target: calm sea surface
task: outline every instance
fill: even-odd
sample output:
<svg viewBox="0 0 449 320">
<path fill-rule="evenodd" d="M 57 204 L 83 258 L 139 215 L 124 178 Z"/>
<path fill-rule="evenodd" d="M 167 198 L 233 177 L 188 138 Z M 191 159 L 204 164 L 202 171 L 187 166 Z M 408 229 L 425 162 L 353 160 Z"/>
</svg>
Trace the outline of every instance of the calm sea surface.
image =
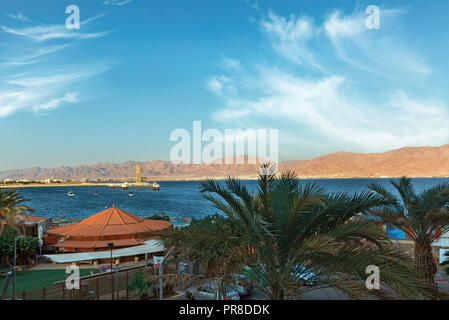
<svg viewBox="0 0 449 320">
<path fill-rule="evenodd" d="M 107 187 L 56 187 L 24 188 L 19 191 L 29 200 L 28 205 L 36 209 L 36 215 L 57 218 L 64 214 L 66 218 L 74 218 L 83 219 L 114 205 L 119 208 L 141 217 L 164 213 L 177 219 L 186 217 L 193 218 L 199 218 L 218 212 L 209 202 L 203 198 L 199 191 L 201 182 L 195 181 L 184 181 L 168 182 L 161 181 L 160 184 L 161 190 L 157 193 L 148 188 L 140 189 L 131 188 L 127 191 L 116 189 L 111 190 Z M 376 182 L 392 190 L 388 179 L 332 179 L 330 180 L 312 180 L 320 185 L 326 187 L 329 192 L 347 192 L 351 193 L 363 191 L 369 183 Z M 449 182 L 449 178 L 423 178 L 413 180 L 416 190 L 419 192 L 438 183 Z M 244 181 L 252 192 L 257 190 L 257 181 Z M 75 192 L 75 197 L 68 197 L 67 193 L 71 190 Z M 135 193 L 134 198 L 127 195 L 131 191 Z M 98 195 L 93 194 L 98 190 Z M 303 180 L 306 182 L 311 180 Z"/>
</svg>

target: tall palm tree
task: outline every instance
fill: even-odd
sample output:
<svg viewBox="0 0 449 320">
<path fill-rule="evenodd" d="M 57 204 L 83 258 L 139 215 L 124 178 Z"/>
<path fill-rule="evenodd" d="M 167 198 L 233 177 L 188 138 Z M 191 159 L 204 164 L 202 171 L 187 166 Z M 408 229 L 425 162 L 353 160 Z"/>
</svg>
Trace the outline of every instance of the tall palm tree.
<svg viewBox="0 0 449 320">
<path fill-rule="evenodd" d="M 435 288 L 434 276 L 437 270 L 435 261 L 432 252 L 432 243 L 443 233 L 449 231 L 449 184 L 443 183 L 427 189 L 420 193 L 416 192 L 410 178 L 402 177 L 397 181 L 391 180 L 392 185 L 398 194 L 398 196 L 388 191 L 383 187 L 377 184 L 373 184 L 369 186 L 371 190 L 380 196 L 387 205 L 381 208 L 377 208 L 372 212 L 381 218 L 385 222 L 405 232 L 408 238 L 414 242 L 414 259 L 415 263 L 430 287 Z"/>
<path fill-rule="evenodd" d="M 173 230 L 165 238 L 166 245 L 175 245 L 180 257 L 208 265 L 207 270 L 225 280 L 231 273 L 240 272 L 244 266 L 251 268 L 257 285 L 269 299 L 299 299 L 308 289 L 300 285 L 304 279 L 319 279 L 321 287 L 331 287 L 339 289 L 351 298 L 372 295 L 383 298 L 392 297 L 392 290 L 401 297 L 412 298 L 428 297 L 429 293 L 407 256 L 394 251 L 385 233 L 377 222 L 358 215 L 384 203 L 381 197 L 368 191 L 350 196 L 343 193 L 328 196 L 324 190 L 315 184 L 301 185 L 295 173 L 285 173 L 280 176 L 260 174 L 258 181 L 258 192 L 252 195 L 245 185 L 235 178 L 229 178 L 223 183 L 211 179 L 203 181 L 201 191 L 226 218 L 212 223 L 195 224 L 180 231 Z M 379 266 L 383 286 L 381 290 L 368 290 L 363 279 L 367 278 L 366 269 L 370 265 Z M 267 173 L 269 164 L 264 164 L 263 169 Z"/>
<path fill-rule="evenodd" d="M 19 225 L 18 221 L 25 212 L 34 212 L 35 210 L 23 204 L 23 203 L 27 201 L 20 193 L 13 189 L 0 189 L 0 234 L 3 230 L 4 224 L 7 223 L 11 226 L 20 231 Z"/>
</svg>

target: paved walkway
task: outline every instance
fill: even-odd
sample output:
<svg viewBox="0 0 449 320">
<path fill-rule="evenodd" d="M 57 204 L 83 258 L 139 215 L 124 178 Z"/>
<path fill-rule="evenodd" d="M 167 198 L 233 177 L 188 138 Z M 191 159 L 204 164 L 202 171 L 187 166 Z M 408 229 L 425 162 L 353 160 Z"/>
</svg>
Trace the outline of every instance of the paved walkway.
<svg viewBox="0 0 449 320">
<path fill-rule="evenodd" d="M 28 269 L 29 270 L 49 270 L 66 269 L 68 265 L 72 265 L 70 263 L 64 264 L 42 263 L 40 263 Z M 120 262 L 119 267 L 127 266 L 128 267 L 142 266 L 146 264 L 144 260 L 136 262 L 133 261 L 129 262 Z M 78 264 L 77 266 L 81 269 L 95 269 L 100 267 L 101 266 L 110 267 L 110 264 L 102 264 L 98 265 L 90 264 Z"/>
</svg>

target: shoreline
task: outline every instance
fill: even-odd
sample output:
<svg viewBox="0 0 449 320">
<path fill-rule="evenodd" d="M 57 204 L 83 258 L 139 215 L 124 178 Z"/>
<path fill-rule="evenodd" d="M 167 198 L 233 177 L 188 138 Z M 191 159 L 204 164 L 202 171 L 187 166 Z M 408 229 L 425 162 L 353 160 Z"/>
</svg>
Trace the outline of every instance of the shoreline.
<svg viewBox="0 0 449 320">
<path fill-rule="evenodd" d="M 124 182 L 99 182 L 97 183 L 54 183 L 48 184 L 40 183 L 18 184 L 20 183 L 6 184 L 0 184 L 0 189 L 8 189 L 31 188 L 48 187 L 46 188 L 55 187 L 108 187 L 112 184 L 115 188 L 120 189 Z M 402 176 L 382 176 L 378 177 L 356 176 L 297 176 L 301 180 L 331 180 L 370 179 L 396 179 Z M 156 179 L 160 182 L 188 182 L 199 181 L 207 179 L 224 180 L 228 177 L 218 176 L 220 177 L 203 177 L 169 178 Z M 413 179 L 447 179 L 449 176 L 415 176 L 417 177 L 407 176 Z M 138 186 L 134 183 L 128 183 L 126 187 L 131 188 L 141 187 L 142 188 L 151 188 L 154 183 L 149 183 Z M 257 180 L 257 176 L 237 176 L 238 179 L 245 180 Z"/>
</svg>

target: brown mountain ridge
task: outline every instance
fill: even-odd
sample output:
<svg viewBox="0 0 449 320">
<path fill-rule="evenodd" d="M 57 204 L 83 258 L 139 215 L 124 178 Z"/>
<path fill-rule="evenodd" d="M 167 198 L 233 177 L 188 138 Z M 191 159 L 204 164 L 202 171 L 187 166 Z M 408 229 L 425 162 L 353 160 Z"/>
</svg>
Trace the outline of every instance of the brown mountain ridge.
<svg viewBox="0 0 449 320">
<path fill-rule="evenodd" d="M 321 156 L 311 160 L 287 161 L 280 162 L 279 171 L 293 170 L 300 176 L 306 178 L 350 178 L 363 177 L 367 178 L 390 177 L 397 177 L 405 175 L 412 177 L 449 177 L 449 144 L 438 147 L 407 147 L 382 153 L 361 153 L 339 152 Z M 195 180 L 207 177 L 222 178 L 231 175 L 249 179 L 256 178 L 259 166 L 259 161 L 255 164 L 248 164 L 248 157 L 245 155 L 245 164 L 234 164 L 230 165 L 218 164 L 176 164 L 169 161 L 157 160 L 141 162 L 143 174 L 149 180 Z M 71 167 L 65 166 L 51 169 L 39 168 L 19 169 L 0 172 L 0 179 L 14 179 L 43 180 L 52 176 L 56 179 L 66 180 L 68 179 L 79 180 L 86 178 L 93 180 L 116 179 L 131 180 L 135 178 L 135 170 L 137 162 L 128 161 L 117 164 L 105 162 L 90 165 L 83 165 Z"/>
</svg>

